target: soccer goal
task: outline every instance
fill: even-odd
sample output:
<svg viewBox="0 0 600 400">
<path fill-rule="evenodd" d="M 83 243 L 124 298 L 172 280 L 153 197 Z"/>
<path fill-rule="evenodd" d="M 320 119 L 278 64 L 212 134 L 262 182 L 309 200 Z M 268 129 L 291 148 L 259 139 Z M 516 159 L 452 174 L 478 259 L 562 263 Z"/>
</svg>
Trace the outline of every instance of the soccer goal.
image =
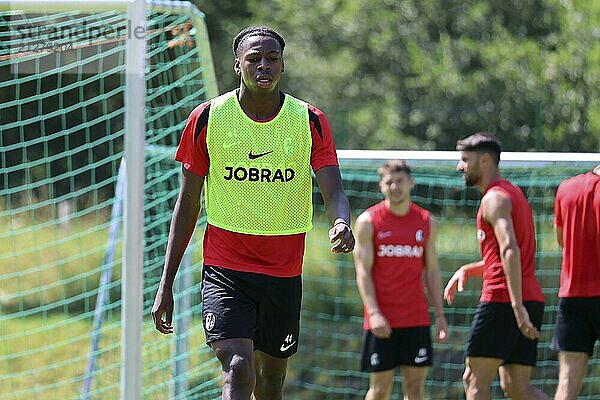
<svg viewBox="0 0 600 400">
<path fill-rule="evenodd" d="M 143 278 L 154 253 L 166 236 L 156 219 L 167 217 L 158 204 L 172 205 L 174 199 L 158 189 L 176 185 L 177 171 L 157 169 L 162 155 L 147 150 L 149 146 L 174 146 L 190 111 L 201 102 L 218 94 L 204 16 L 192 3 L 175 1 L 23 1 L 0 1 L 0 145 L 2 149 L 0 212 L 3 266 L 0 276 L 0 399 L 29 399 L 39 394 L 48 398 L 111 398 L 137 399 L 143 397 L 140 391 L 149 372 L 141 369 L 147 353 L 142 352 L 142 310 L 144 305 Z"/>
</svg>

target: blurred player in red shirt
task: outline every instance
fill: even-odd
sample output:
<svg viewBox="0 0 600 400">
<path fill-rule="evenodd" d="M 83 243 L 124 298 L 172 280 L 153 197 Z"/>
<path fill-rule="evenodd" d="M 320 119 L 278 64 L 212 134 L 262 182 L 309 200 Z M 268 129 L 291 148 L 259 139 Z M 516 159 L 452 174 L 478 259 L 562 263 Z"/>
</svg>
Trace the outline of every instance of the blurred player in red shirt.
<svg viewBox="0 0 600 400">
<path fill-rule="evenodd" d="M 423 284 L 424 277 L 436 317 L 436 337 L 439 342 L 447 341 L 448 327 L 443 311 L 440 274 L 435 243 L 438 225 L 428 211 L 412 203 L 409 195 L 414 185 L 409 166 L 403 161 L 389 161 L 379 169 L 381 190 L 385 199 L 367 210 L 358 217 L 355 228 L 356 242 L 354 257 L 359 291 L 364 304 L 364 331 L 361 366 L 362 370 L 370 373 L 370 384 L 365 400 L 390 399 L 394 379 L 395 367 L 400 366 L 404 399 L 424 399 L 424 381 L 428 372 L 428 366 L 432 365 L 432 350 L 429 308 Z"/>
<path fill-rule="evenodd" d="M 481 245 L 482 260 L 461 266 L 450 279 L 445 289 L 444 296 L 450 305 L 453 301 L 456 290 L 461 291 L 470 276 L 483 276 L 482 295 L 472 324 L 471 333 L 466 350 L 465 371 L 463 377 L 467 399 L 491 399 L 491 382 L 499 370 L 501 386 L 506 396 L 515 399 L 548 399 L 545 394 L 530 384 L 531 373 L 537 359 L 537 346 L 543 314 L 544 298 L 535 274 L 535 235 L 531 208 L 520 188 L 500 177 L 499 165 L 501 149 L 499 142 L 490 133 L 477 133 L 457 142 L 457 149 L 462 154 L 456 170 L 462 172 L 467 186 L 476 186 L 483 194 L 477 217 L 477 238 Z"/>
<path fill-rule="evenodd" d="M 557 241 L 563 248 L 563 252 L 559 294 L 560 299 L 552 348 L 559 351 L 559 382 L 555 398 L 559 400 L 576 399 L 586 372 L 589 358 L 593 353 L 595 343 L 600 337 L 600 164 L 591 172 L 578 175 L 562 182 L 558 188 L 555 201 L 555 224 Z"/>
</svg>

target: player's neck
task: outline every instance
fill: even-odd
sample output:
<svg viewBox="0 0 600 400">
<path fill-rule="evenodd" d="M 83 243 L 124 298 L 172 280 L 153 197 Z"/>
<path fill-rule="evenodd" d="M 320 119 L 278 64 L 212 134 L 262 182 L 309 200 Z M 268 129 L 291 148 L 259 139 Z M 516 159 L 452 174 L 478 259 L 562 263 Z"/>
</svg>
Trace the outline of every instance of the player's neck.
<svg viewBox="0 0 600 400">
<path fill-rule="evenodd" d="M 411 204 L 410 200 L 405 201 L 401 202 L 392 202 L 388 199 L 386 199 L 385 202 L 386 207 L 392 214 L 400 216 L 403 216 L 408 214 L 410 210 L 410 204 Z"/>
<path fill-rule="evenodd" d="M 243 85 L 237 90 L 237 95 L 241 108 L 247 116 L 255 120 L 267 120 L 273 117 L 278 111 L 281 105 L 281 97 L 279 89 L 268 93 L 254 93 L 248 90 Z"/>
<path fill-rule="evenodd" d="M 475 186 L 483 193 L 487 189 L 491 182 L 497 179 L 501 178 L 498 168 L 493 170 L 487 173 L 482 175 L 481 179 L 479 181 Z"/>
</svg>

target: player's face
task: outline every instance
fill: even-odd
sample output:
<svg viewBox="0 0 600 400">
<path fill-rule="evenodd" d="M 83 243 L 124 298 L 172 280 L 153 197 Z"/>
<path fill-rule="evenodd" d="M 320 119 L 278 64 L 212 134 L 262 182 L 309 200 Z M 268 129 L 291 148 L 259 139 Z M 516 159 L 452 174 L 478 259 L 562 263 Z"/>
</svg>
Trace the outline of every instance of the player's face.
<svg viewBox="0 0 600 400">
<path fill-rule="evenodd" d="M 467 186 L 473 186 L 477 184 L 481 178 L 479 163 L 480 156 L 478 153 L 470 151 L 461 151 L 461 158 L 458 163 L 456 167 L 458 171 L 463 173 L 463 178 Z"/>
<path fill-rule="evenodd" d="M 272 37 L 255 35 L 247 37 L 239 44 L 238 55 L 235 60 L 234 69 L 240 76 L 245 87 L 250 91 L 256 93 L 267 93 L 277 90 L 279 81 L 284 68 L 281 47 L 278 41 Z"/>
<path fill-rule="evenodd" d="M 392 204 L 398 204 L 406 202 L 410 199 L 410 194 L 414 186 L 414 181 L 408 173 L 403 171 L 399 172 L 393 172 L 383 176 L 380 182 L 380 189 L 386 199 Z"/>
</svg>

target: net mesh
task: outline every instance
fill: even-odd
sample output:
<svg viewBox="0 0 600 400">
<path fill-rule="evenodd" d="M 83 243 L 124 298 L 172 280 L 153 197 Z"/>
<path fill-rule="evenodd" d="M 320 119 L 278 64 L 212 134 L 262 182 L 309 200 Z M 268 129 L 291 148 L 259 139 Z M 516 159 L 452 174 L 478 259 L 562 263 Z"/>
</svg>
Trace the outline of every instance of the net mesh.
<svg viewBox="0 0 600 400">
<path fill-rule="evenodd" d="M 0 12 L 0 160 L 0 250 L 0 399 L 30 399 L 39 394 L 46 398 L 115 398 L 119 397 L 120 337 L 121 238 L 118 234 L 122 217 L 118 180 L 123 148 L 126 38 L 137 33 L 123 11 L 86 12 L 74 10 L 43 12 L 49 4 L 40 4 L 34 12 L 3 8 Z M 186 3 L 148 5 L 146 32 L 146 134 L 145 258 L 145 308 L 150 308 L 153 286 L 160 275 L 170 215 L 178 189 L 178 170 L 156 146 L 175 146 L 191 109 L 217 92 L 202 13 Z M 165 398 L 171 389 L 171 338 L 159 338 L 144 326 L 144 342 L 152 344 L 152 351 L 144 351 L 144 398 Z M 204 377 L 209 368 L 196 352 L 190 359 L 189 377 Z M 198 329 L 187 332 L 192 346 L 200 346 Z M 202 379 L 194 390 L 209 393 L 205 388 L 210 379 Z M 197 315 L 197 307 L 185 312 Z"/>
<path fill-rule="evenodd" d="M 362 303 L 357 289 L 353 263 L 350 256 L 335 256 L 328 253 L 329 243 L 325 240 L 327 225 L 323 218 L 324 210 L 315 186 L 315 199 L 318 205 L 316 215 L 319 222 L 307 238 L 307 254 L 305 258 L 301 345 L 298 356 L 293 357 L 288 375 L 288 393 L 293 393 L 292 398 L 353 399 L 364 395 L 368 387 L 368 378 L 360 371 L 360 346 L 362 323 Z M 556 188 L 563 179 L 589 170 L 597 163 L 557 162 L 535 162 L 523 161 L 501 163 L 503 176 L 520 186 L 526 195 L 533 209 L 536 232 L 536 273 L 542 286 L 546 301 L 541 337 L 538 347 L 538 365 L 533 371 L 532 383 L 549 395 L 553 395 L 557 384 L 558 368 L 557 354 L 550 347 L 558 301 L 557 297 L 561 259 L 561 251 L 557 244 L 553 230 L 553 207 Z M 459 266 L 481 258 L 476 233 L 476 216 L 481 194 L 474 188 L 467 188 L 455 170 L 456 162 L 440 160 L 431 161 L 411 160 L 415 184 L 411 198 L 415 203 L 431 211 L 439 222 L 440 230 L 437 245 L 443 285 Z M 433 399 L 463 399 L 462 375 L 464 368 L 464 351 L 481 288 L 481 280 L 470 279 L 464 292 L 457 294 L 454 306 L 444 306 L 450 330 L 450 337 L 447 344 L 434 343 L 434 364 L 427 377 L 425 397 Z M 355 217 L 372 205 L 383 199 L 378 187 L 379 177 L 376 170 L 385 160 L 342 160 L 341 165 L 344 184 Z M 593 357 L 579 398 L 596 398 L 600 393 L 598 375 L 600 364 Z M 401 381 L 397 375 L 392 399 L 402 399 Z M 503 395 L 497 378 L 493 384 L 493 397 L 502 399 Z"/>
</svg>

